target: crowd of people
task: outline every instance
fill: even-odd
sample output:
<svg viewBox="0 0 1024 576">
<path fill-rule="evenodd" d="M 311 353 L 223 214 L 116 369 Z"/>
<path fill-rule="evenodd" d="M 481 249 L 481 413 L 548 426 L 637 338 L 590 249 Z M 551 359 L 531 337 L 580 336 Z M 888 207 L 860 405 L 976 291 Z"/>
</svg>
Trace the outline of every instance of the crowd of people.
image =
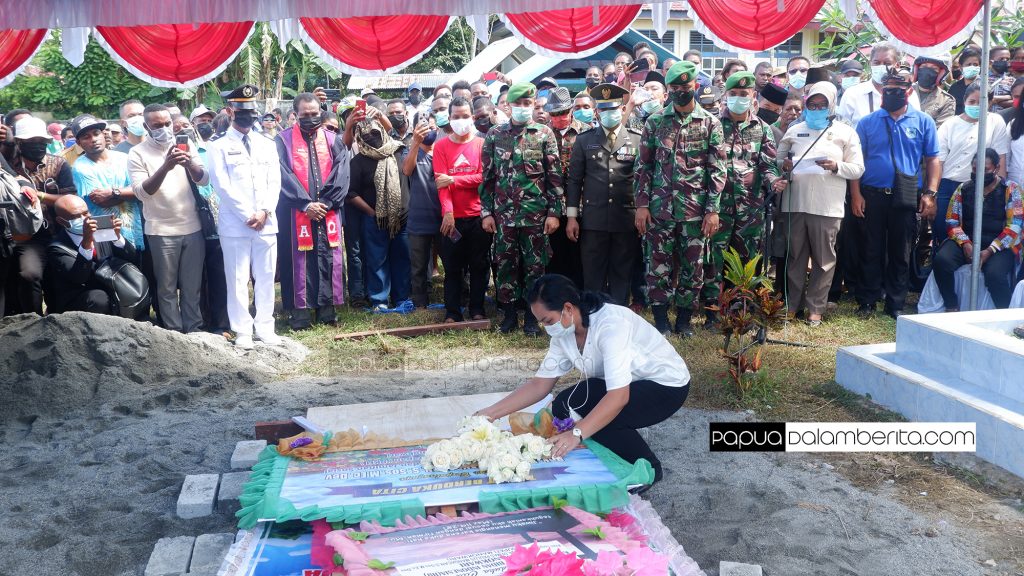
<svg viewBox="0 0 1024 576">
<path fill-rule="evenodd" d="M 257 86 L 244 85 L 222 94 L 226 105 L 218 113 L 201 104 L 187 115 L 172 104 L 122 103 L 116 123 L 81 114 L 66 125 L 46 123 L 25 109 L 9 111 L 0 127 L 0 169 L 18 210 L 6 210 L 6 235 L 0 255 L 0 313 L 119 312 L 108 286 L 94 277 L 111 257 L 135 264 L 151 286 L 153 314 L 141 314 L 171 331 L 233 331 L 240 348 L 280 342 L 274 331 L 275 282 L 280 282 L 283 312 L 294 331 L 337 320 L 336 307 L 345 304 L 382 312 L 430 306 L 431 282 L 443 267 L 444 322 L 486 319 L 488 287 L 501 314 L 500 331 L 539 334 L 541 327 L 524 298 L 543 274 L 561 274 L 581 289 L 606 293 L 612 303 L 650 310 L 658 332 L 692 336 L 697 315 L 714 328 L 726 250 L 735 250 L 744 261 L 761 254 L 773 270 L 790 314 L 816 326 L 844 294 L 855 299 L 859 315 L 904 313 L 918 236 L 930 229 L 935 277 L 948 311 L 958 309 L 952 274 L 973 258 L 974 181 L 984 180 L 981 264 L 995 306 L 1006 307 L 1019 276 L 1024 170 L 1024 47 L 991 49 L 988 110 L 980 109 L 980 51 L 968 45 L 950 62 L 924 56 L 911 61 L 888 43 L 872 46 L 865 65 L 855 57 L 829 68 L 797 55 L 783 67 L 730 60 L 714 77 L 706 72 L 699 51 L 663 62 L 642 42 L 633 51 L 585 70 L 586 89 L 574 94 L 552 77 L 532 83 L 499 78 L 437 86 L 429 96 L 418 83 L 389 101 L 368 90 L 333 102 L 324 89 L 297 95 L 290 110 L 259 111 Z M 985 165 L 975 166 L 979 119 L 985 114 L 988 155 Z M 249 313 L 251 281 L 256 316 Z"/>
</svg>

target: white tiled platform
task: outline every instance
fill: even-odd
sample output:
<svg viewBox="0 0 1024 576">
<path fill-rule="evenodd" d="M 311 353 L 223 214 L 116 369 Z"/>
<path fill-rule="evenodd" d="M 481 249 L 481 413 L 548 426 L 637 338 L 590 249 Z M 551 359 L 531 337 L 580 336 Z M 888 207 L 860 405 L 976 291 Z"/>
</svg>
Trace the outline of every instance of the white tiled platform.
<svg viewBox="0 0 1024 576">
<path fill-rule="evenodd" d="M 849 390 L 867 395 L 876 403 L 899 413 L 912 421 L 951 422 L 975 422 L 977 426 L 977 456 L 1024 479 L 1024 341 L 1012 336 L 1012 328 L 1024 323 L 1024 309 L 901 316 L 897 324 L 897 342 L 841 348 L 837 354 L 836 381 Z"/>
</svg>

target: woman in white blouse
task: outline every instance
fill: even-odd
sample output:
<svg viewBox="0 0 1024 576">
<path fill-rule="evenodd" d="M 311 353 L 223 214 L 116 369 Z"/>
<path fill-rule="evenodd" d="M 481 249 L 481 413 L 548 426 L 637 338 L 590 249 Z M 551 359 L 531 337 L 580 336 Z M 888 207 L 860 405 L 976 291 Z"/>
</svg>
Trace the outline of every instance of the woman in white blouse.
<svg viewBox="0 0 1024 576">
<path fill-rule="evenodd" d="M 603 295 L 579 291 L 568 278 L 558 275 L 544 275 L 534 284 L 526 298 L 533 313 L 551 337 L 549 350 L 538 372 L 505 398 L 478 413 L 492 419 L 500 418 L 534 404 L 550 393 L 559 378 L 575 368 L 584 376 L 576 385 L 560 392 L 553 401 L 552 410 L 560 433 L 550 439 L 555 457 L 562 457 L 587 438 L 592 438 L 630 463 L 642 457 L 650 462 L 655 472 L 654 483 L 663 476 L 661 463 L 636 429 L 662 422 L 678 411 L 687 396 L 690 377 L 686 364 L 669 342 L 649 323 L 626 307 L 610 304 Z"/>
<path fill-rule="evenodd" d="M 978 122 L 981 113 L 980 102 L 980 85 L 973 83 L 966 88 L 964 102 L 964 112 L 947 120 L 937 131 L 937 136 L 940 152 L 938 157 L 942 166 L 942 178 L 937 192 L 936 205 L 936 215 L 932 224 L 933 245 L 936 246 L 946 238 L 948 233 L 945 217 L 950 201 L 957 188 L 971 178 L 973 162 L 977 154 L 978 140 Z M 997 172 L 1001 177 L 1006 178 L 1006 158 L 1009 147 L 1009 140 L 1005 122 L 998 113 L 987 112 L 987 147 L 995 149 L 1000 158 Z"/>
</svg>

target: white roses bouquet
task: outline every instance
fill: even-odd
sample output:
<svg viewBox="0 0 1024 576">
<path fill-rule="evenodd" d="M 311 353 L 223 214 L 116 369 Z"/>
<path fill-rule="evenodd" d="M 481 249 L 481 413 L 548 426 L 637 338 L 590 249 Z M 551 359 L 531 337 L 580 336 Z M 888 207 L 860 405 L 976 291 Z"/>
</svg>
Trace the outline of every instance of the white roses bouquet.
<svg viewBox="0 0 1024 576">
<path fill-rule="evenodd" d="M 441 440 L 428 447 L 421 461 L 422 466 L 428 471 L 448 471 L 476 463 L 480 470 L 486 473 L 493 483 L 511 482 L 521 482 L 533 479 L 531 472 L 532 464 L 540 460 L 550 458 L 552 446 L 541 437 L 531 434 L 514 435 L 507 431 L 500 430 L 491 422 L 482 416 L 468 416 L 461 421 L 458 429 L 459 435 L 453 438 Z"/>
</svg>

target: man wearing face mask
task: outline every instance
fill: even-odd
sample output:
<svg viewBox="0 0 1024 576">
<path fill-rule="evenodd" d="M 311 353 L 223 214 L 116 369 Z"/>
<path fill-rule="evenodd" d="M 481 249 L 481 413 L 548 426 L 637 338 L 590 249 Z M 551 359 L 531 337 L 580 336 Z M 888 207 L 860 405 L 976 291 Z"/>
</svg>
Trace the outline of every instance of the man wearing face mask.
<svg viewBox="0 0 1024 576">
<path fill-rule="evenodd" d="M 697 105 L 694 99 L 698 69 L 691 61 L 674 64 L 667 77 L 669 105 L 664 111 L 649 118 L 642 133 L 636 167 L 635 200 L 636 208 L 635 225 L 643 240 L 645 253 L 647 298 L 651 305 L 657 330 L 663 334 L 669 333 L 668 307 L 675 304 L 677 311 L 675 331 L 687 336 L 693 334 L 690 322 L 703 282 L 702 262 L 709 239 L 719 228 L 720 199 L 726 183 L 726 152 L 720 120 Z"/>
<path fill-rule="evenodd" d="M 726 84 L 727 111 L 721 117 L 726 154 L 727 180 L 720 202 L 720 229 L 711 236 L 710 266 L 705 266 L 705 279 L 702 295 L 705 306 L 716 305 L 722 288 L 725 250 L 735 249 L 744 262 L 763 252 L 765 230 L 765 196 L 761 186 L 762 182 L 777 193 L 782 191 L 787 185 L 776 164 L 776 143 L 770 126 L 752 113 L 755 79 L 751 72 L 741 71 L 731 74 Z M 714 311 L 707 310 L 705 327 L 712 328 L 718 323 Z"/>
<path fill-rule="evenodd" d="M 215 132 L 212 122 L 215 117 L 214 111 L 209 110 L 205 105 L 201 104 L 192 111 L 188 119 L 193 125 L 202 142 L 207 142 L 214 136 Z"/>
<path fill-rule="evenodd" d="M 810 71 L 810 62 L 806 57 L 800 56 L 796 56 L 789 59 L 786 66 L 787 74 L 787 88 L 790 93 L 804 95 L 804 88 L 807 84 L 808 74 Z"/>
<path fill-rule="evenodd" d="M 421 84 L 417 82 L 413 82 L 406 90 L 406 103 L 412 108 L 418 107 L 422 101 L 422 88 Z"/>
<path fill-rule="evenodd" d="M 126 154 L 135 146 L 143 142 L 147 135 L 144 123 L 143 114 L 144 106 L 140 100 L 132 99 L 122 103 L 119 108 L 120 123 L 125 133 L 125 139 L 115 147 L 115 151 Z"/>
<path fill-rule="evenodd" d="M 1009 48 L 1002 46 L 997 46 L 990 49 L 990 108 L 994 113 L 1012 105 L 1011 88 L 1016 78 L 1011 72 L 1010 68 L 1011 62 L 1011 52 Z"/>
<path fill-rule="evenodd" d="M 409 128 L 407 111 L 404 102 L 398 99 L 394 99 L 387 103 L 387 117 L 392 126 L 391 137 L 396 140 L 400 141 L 408 148 L 412 136 L 412 132 Z"/>
<path fill-rule="evenodd" d="M 192 190 L 192 185 L 203 186 L 209 183 L 209 177 L 194 146 L 189 141 L 186 152 L 176 145 L 170 111 L 164 105 L 152 104 L 144 109 L 143 117 L 149 137 L 129 152 L 128 166 L 135 195 L 142 203 L 145 237 L 151 255 L 155 294 L 159 302 L 160 319 L 164 328 L 185 333 L 196 331 L 202 324 L 200 299 L 205 256 L 205 241 Z"/>
<path fill-rule="evenodd" d="M 497 114 L 497 110 L 488 96 L 482 96 L 473 99 L 472 104 L 474 125 L 477 137 L 484 138 L 491 128 L 498 123 L 496 120 Z"/>
<path fill-rule="evenodd" d="M 861 180 L 851 180 L 851 210 L 857 221 L 864 244 L 860 256 L 861 268 L 857 288 L 858 315 L 866 317 L 872 316 L 884 289 L 886 313 L 894 318 L 902 315 L 909 284 L 909 264 L 912 242 L 916 235 L 918 212 L 924 220 L 935 215 L 935 197 L 941 173 L 935 124 L 931 117 L 908 105 L 908 98 L 912 91 L 910 68 L 893 68 L 883 79 L 884 85 L 882 108 L 861 120 L 856 129 L 861 142 L 866 170 Z M 902 207 L 894 202 L 898 193 L 897 185 L 901 174 L 918 177 L 918 188 L 923 187 L 916 209 Z M 923 181 L 919 176 L 922 163 L 926 167 Z"/>
<path fill-rule="evenodd" d="M 759 90 L 759 103 L 757 116 L 772 127 L 776 142 L 780 141 L 785 132 L 775 125 L 779 120 L 789 94 L 787 90 L 779 87 L 769 82 Z"/>
<path fill-rule="evenodd" d="M 915 59 L 914 68 L 916 81 L 914 87 L 921 104 L 921 110 L 932 117 L 938 127 L 955 115 L 956 103 L 955 99 L 941 87 L 948 70 L 943 60 L 922 56 Z"/>
<path fill-rule="evenodd" d="M 633 95 L 628 101 L 625 107 L 625 121 L 627 127 L 638 132 L 642 132 L 644 124 L 649 117 L 660 112 L 664 109 L 666 96 L 665 83 L 665 78 L 660 72 L 652 71 L 647 74 L 641 88 L 634 90 Z"/>
<path fill-rule="evenodd" d="M 568 239 L 579 244 L 584 289 L 609 294 L 615 304 L 626 305 L 629 297 L 631 273 L 639 252 L 639 240 L 635 229 L 634 167 L 640 144 L 640 131 L 630 129 L 623 125 L 623 100 L 629 93 L 621 87 L 613 84 L 601 84 L 590 91 L 598 109 L 601 127 L 581 134 L 575 141 L 566 175 L 566 214 L 568 218 L 566 229 Z"/>
<path fill-rule="evenodd" d="M 562 213 L 563 177 L 555 136 L 549 127 L 533 122 L 532 115 L 537 89 L 532 83 L 521 82 L 513 85 L 508 92 L 508 100 L 512 105 L 512 116 L 509 124 L 493 127 L 485 140 L 482 153 L 483 179 L 480 189 L 482 228 L 489 233 L 495 233 L 494 264 L 497 269 L 496 287 L 497 301 L 505 315 L 499 330 L 504 334 L 518 328 L 516 301 L 524 297 L 527 289 L 542 275 L 550 257 L 548 236 L 557 230 Z M 527 310 L 522 331 L 529 335 L 538 335 L 540 331 L 535 317 Z"/>
<path fill-rule="evenodd" d="M 896 66 L 901 60 L 902 56 L 897 48 L 887 43 L 880 43 L 873 46 L 870 57 L 871 69 L 871 79 L 846 88 L 836 113 L 837 117 L 855 127 L 861 118 L 881 109 L 883 82 L 890 67 Z M 910 107 L 916 110 L 921 110 L 921 105 L 916 92 L 911 91 L 908 103 Z"/>
<path fill-rule="evenodd" d="M 839 68 L 840 86 L 839 95 L 841 99 L 846 90 L 862 82 L 863 66 L 857 58 L 852 58 L 843 62 Z"/>
<path fill-rule="evenodd" d="M 572 100 L 567 87 L 552 88 L 543 110 L 550 115 L 549 125 L 553 130 L 558 148 L 562 174 L 566 173 L 574 144 L 578 136 L 592 127 L 575 119 L 571 113 L 572 107 Z M 552 256 L 545 272 L 551 274 L 560 274 L 569 278 L 578 286 L 582 285 L 583 281 L 580 259 L 579 247 L 566 236 L 567 217 L 563 215 L 560 221 L 560 229 L 550 236 Z"/>
<path fill-rule="evenodd" d="M 231 326 L 236 335 L 235 346 L 242 350 L 253 349 L 253 333 L 267 346 L 279 345 L 281 340 L 274 332 L 274 283 L 277 259 L 277 218 L 275 213 L 281 193 L 282 172 L 280 159 L 274 143 L 251 130 L 258 118 L 255 99 L 259 89 L 251 85 L 245 85 L 221 94 L 233 111 L 232 123 L 223 136 L 210 143 L 207 151 L 211 184 L 218 194 L 219 204 L 218 231 L 224 256 L 226 281 L 228 290 L 228 314 Z M 249 277 L 254 279 L 255 320 L 249 311 Z"/>
<path fill-rule="evenodd" d="M 282 300 L 282 307 L 288 314 L 290 327 L 294 330 L 309 329 L 315 319 L 316 323 L 333 325 L 336 321 L 336 306 L 344 304 L 344 258 L 342 250 L 343 222 L 341 211 L 347 196 L 351 153 L 336 134 L 323 128 L 322 121 L 323 115 L 316 97 L 311 93 L 301 93 L 292 101 L 298 124 L 282 131 L 274 140 L 281 165 L 281 192 L 277 210 L 280 225 L 277 236 Z"/>
<path fill-rule="evenodd" d="M 117 239 L 112 242 L 96 242 L 93 237 L 97 229 L 97 223 L 83 199 L 70 195 L 64 195 L 54 204 L 57 227 L 54 237 L 47 249 L 47 261 L 44 278 L 45 296 L 48 313 L 79 311 L 110 315 L 114 313 L 110 297 L 99 282 L 94 279 L 96 269 L 103 260 L 111 256 L 132 262 L 138 260 L 134 246 L 121 235 L 122 222 L 118 218 L 113 219 L 113 229 Z"/>
<path fill-rule="evenodd" d="M 573 118 L 589 129 L 595 127 L 596 121 L 592 98 L 585 92 L 581 92 L 573 99 Z"/>
<path fill-rule="evenodd" d="M 435 120 L 436 127 L 446 135 L 452 133 L 452 129 L 449 120 L 449 106 L 451 99 L 450 97 L 435 97 L 431 104 L 431 112 Z"/>
<path fill-rule="evenodd" d="M 948 92 L 956 100 L 956 107 L 955 114 L 961 114 L 964 112 L 964 104 L 965 94 L 967 86 L 975 82 L 980 74 L 981 66 L 980 67 L 982 52 L 975 46 L 971 45 L 966 47 L 958 54 L 957 58 L 962 76 L 955 81 L 950 87 Z"/>
</svg>

